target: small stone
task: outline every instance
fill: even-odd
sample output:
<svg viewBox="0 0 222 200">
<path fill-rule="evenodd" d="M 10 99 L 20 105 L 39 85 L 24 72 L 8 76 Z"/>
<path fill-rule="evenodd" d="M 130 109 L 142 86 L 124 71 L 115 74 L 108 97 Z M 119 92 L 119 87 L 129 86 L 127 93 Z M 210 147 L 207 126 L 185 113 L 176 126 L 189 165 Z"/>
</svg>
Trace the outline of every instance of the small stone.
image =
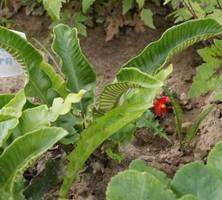
<svg viewBox="0 0 222 200">
<path fill-rule="evenodd" d="M 222 113 L 220 109 L 217 108 L 214 113 L 215 117 L 219 119 L 220 118 L 222 117 Z"/>
<path fill-rule="evenodd" d="M 187 93 L 182 93 L 180 96 L 180 101 L 181 105 L 187 105 L 189 102 L 188 98 L 186 94 Z"/>
<path fill-rule="evenodd" d="M 93 174 L 95 174 L 99 172 L 102 172 L 103 174 L 104 170 L 104 165 L 100 162 L 96 161 L 98 162 L 94 162 L 92 165 L 93 170 Z"/>
<path fill-rule="evenodd" d="M 186 104 L 188 105 L 184 106 L 184 109 L 188 111 L 192 110 L 193 109 L 193 105 L 191 104 Z"/>
</svg>

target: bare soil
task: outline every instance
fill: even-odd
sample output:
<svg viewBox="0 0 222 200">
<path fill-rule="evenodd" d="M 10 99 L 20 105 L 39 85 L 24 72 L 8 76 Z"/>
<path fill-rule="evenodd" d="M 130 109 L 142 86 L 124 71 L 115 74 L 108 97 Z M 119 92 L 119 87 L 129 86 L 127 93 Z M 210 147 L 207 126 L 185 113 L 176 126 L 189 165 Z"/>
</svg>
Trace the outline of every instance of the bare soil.
<svg viewBox="0 0 222 200">
<path fill-rule="evenodd" d="M 205 161 L 208 153 L 214 144 L 222 139 L 222 134 L 221 130 L 222 126 L 221 109 L 217 108 L 205 119 L 200 128 L 197 136 L 194 140 L 190 149 L 188 150 L 181 149 L 177 139 L 173 139 L 174 129 L 174 116 L 170 114 L 163 120 L 162 124 L 165 128 L 170 138 L 174 140 L 171 144 L 162 139 L 150 136 L 146 131 L 141 130 L 130 145 L 121 149 L 125 156 L 123 162 L 119 164 L 109 159 L 99 151 L 94 153 L 89 160 L 86 167 L 81 174 L 79 181 L 73 184 L 70 193 L 70 199 L 81 200 L 105 200 L 105 192 L 107 184 L 112 176 L 125 169 L 133 159 L 139 158 L 144 160 L 151 165 L 166 172 L 168 176 L 172 177 L 180 165 L 196 160 L 201 161 Z M 105 42 L 105 35 L 103 27 L 99 26 L 88 30 L 88 38 L 81 38 L 81 43 L 83 50 L 93 65 L 98 77 L 97 89 L 98 93 L 102 87 L 107 83 L 113 80 L 115 74 L 123 63 L 143 49 L 146 45 L 160 37 L 164 30 L 171 26 L 171 23 L 167 22 L 161 14 L 155 15 L 155 23 L 158 30 L 147 29 L 142 33 L 136 33 L 129 28 L 116 38 L 109 42 Z M 175 57 L 172 61 L 174 67 L 174 71 L 167 82 L 168 86 L 174 91 L 184 111 L 183 132 L 185 132 L 188 126 L 193 123 L 195 119 L 202 109 L 210 100 L 210 94 L 190 101 L 186 96 L 186 94 L 192 82 L 192 78 L 196 71 L 195 67 L 202 62 L 195 50 L 202 45 L 198 45 L 189 48 Z M 46 17 L 26 16 L 22 8 L 19 13 L 14 16 L 15 26 L 20 30 L 28 34 L 29 38 L 35 37 L 44 44 L 48 45 L 51 40 L 49 33 L 50 20 Z M 23 84 L 23 77 L 17 77 L 13 78 L 0 78 L 0 92 L 16 92 Z M 53 188 L 46 197 L 46 199 L 56 199 L 58 188 Z"/>
</svg>

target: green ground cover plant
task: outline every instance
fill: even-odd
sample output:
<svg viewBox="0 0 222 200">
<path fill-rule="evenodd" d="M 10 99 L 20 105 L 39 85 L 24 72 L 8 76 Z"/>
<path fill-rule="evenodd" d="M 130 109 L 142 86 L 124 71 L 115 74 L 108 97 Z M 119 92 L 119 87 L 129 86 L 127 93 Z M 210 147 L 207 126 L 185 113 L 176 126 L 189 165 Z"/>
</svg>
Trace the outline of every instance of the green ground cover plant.
<svg viewBox="0 0 222 200">
<path fill-rule="evenodd" d="M 112 178 L 107 188 L 106 195 L 106 200 L 119 200 L 123 199 L 128 200 L 134 199 L 143 200 L 157 200 L 161 199 L 172 200 L 217 200 L 222 198 L 222 193 L 221 189 L 222 185 L 221 175 L 222 155 L 222 142 L 219 142 L 211 151 L 208 156 L 207 163 L 205 164 L 197 162 L 190 163 L 183 166 L 179 168 L 173 178 L 173 179 L 168 178 L 165 173 L 149 166 L 144 161 L 140 160 L 134 160 L 130 165 L 128 170 L 121 172 Z"/>
</svg>

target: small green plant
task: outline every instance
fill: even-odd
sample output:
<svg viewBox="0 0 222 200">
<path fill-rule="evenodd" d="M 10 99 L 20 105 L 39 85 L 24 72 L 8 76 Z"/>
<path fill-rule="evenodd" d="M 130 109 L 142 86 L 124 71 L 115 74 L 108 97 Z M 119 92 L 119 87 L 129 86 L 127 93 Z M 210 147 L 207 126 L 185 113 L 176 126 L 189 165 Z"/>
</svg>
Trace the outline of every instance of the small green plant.
<svg viewBox="0 0 222 200">
<path fill-rule="evenodd" d="M 135 160 L 130 164 L 129 169 L 125 171 L 120 173 L 113 177 L 108 185 L 106 193 L 106 200 L 135 200 L 133 199 L 142 200 L 148 200 L 146 199 L 155 200 L 218 200 L 222 198 L 222 189 L 221 191 L 222 183 L 221 173 L 222 165 L 222 142 L 219 142 L 211 151 L 208 157 L 207 164 L 196 162 L 190 163 L 183 166 L 177 171 L 172 180 L 167 177 L 164 173 L 156 169 L 149 166 L 144 162 L 140 160 Z"/>
<path fill-rule="evenodd" d="M 84 36 L 87 36 L 87 25 L 94 23 L 99 23 L 108 24 L 106 29 L 107 33 L 107 41 L 111 39 L 118 34 L 120 28 L 126 25 L 136 27 L 138 22 L 140 27 L 145 25 L 155 30 L 155 27 L 153 21 L 153 12 L 145 6 L 145 0 L 125 0 L 119 1 L 115 0 L 103 1 L 104 2 L 93 0 L 84 0 L 77 2 L 66 0 L 53 0 L 55 1 L 47 0 L 23 0 L 23 3 L 26 7 L 27 14 L 35 14 L 42 15 L 45 9 L 47 13 L 51 18 L 54 24 L 63 22 L 64 14 L 68 14 L 70 19 L 65 22 L 71 24 L 76 27 L 79 33 Z M 70 3 L 75 4 L 76 8 L 74 13 L 70 13 L 68 10 L 62 11 L 63 5 L 67 5 Z M 154 0 L 153 3 L 160 5 L 159 0 Z M 140 31 L 138 27 L 136 31 Z M 141 28 L 141 32 L 145 28 Z"/>
<path fill-rule="evenodd" d="M 215 107 L 213 106 L 206 106 L 203 110 L 197 117 L 193 122 L 188 129 L 186 133 L 183 133 L 184 135 L 183 137 L 182 133 L 183 114 L 183 111 L 181 107 L 177 101 L 175 99 L 172 93 L 169 89 L 165 87 L 165 91 L 169 98 L 174 112 L 175 118 L 175 126 L 176 132 L 175 132 L 179 138 L 182 144 L 188 145 L 195 136 L 197 133 L 199 127 L 203 121 L 213 109 Z"/>
<path fill-rule="evenodd" d="M 214 40 L 214 44 L 213 44 L 209 47 L 205 47 L 205 48 L 198 50 L 198 53 L 201 57 L 203 59 L 204 63 L 200 65 L 197 69 L 197 73 L 193 79 L 193 82 L 188 94 L 191 98 L 206 94 L 210 91 L 216 91 L 216 93 L 214 97 L 214 100 L 221 100 L 220 96 L 221 90 L 220 91 L 221 85 L 221 77 L 220 72 L 222 61 L 221 57 L 222 55 L 221 51 L 222 45 L 222 41 L 220 40 Z"/>
<path fill-rule="evenodd" d="M 147 110 L 136 122 L 136 127 L 139 128 L 147 128 L 150 133 L 156 136 L 158 136 L 162 138 L 164 138 L 168 140 L 169 140 L 166 135 L 165 131 L 164 130 L 160 125 L 158 121 L 155 116 L 151 110 Z"/>
<path fill-rule="evenodd" d="M 212 18 L 219 22 L 220 23 L 222 23 L 221 19 L 222 13 L 222 4 L 221 0 L 165 0 L 165 4 L 166 4 L 170 3 L 174 11 L 172 12 L 170 16 L 174 16 L 175 20 L 175 23 L 182 22 L 189 20 L 193 18 Z"/>
</svg>

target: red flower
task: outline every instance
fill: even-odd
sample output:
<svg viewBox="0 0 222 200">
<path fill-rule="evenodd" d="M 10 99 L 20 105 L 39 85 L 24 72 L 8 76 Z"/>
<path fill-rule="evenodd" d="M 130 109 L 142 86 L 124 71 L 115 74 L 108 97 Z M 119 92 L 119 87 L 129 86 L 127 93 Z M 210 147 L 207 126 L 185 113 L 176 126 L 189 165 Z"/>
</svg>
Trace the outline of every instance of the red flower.
<svg viewBox="0 0 222 200">
<path fill-rule="evenodd" d="M 155 100 L 153 104 L 153 111 L 155 115 L 159 117 L 163 117 L 168 111 L 172 110 L 172 108 L 173 107 L 169 106 L 170 101 L 169 97 L 165 96 L 162 96 L 164 97 Z"/>
</svg>

